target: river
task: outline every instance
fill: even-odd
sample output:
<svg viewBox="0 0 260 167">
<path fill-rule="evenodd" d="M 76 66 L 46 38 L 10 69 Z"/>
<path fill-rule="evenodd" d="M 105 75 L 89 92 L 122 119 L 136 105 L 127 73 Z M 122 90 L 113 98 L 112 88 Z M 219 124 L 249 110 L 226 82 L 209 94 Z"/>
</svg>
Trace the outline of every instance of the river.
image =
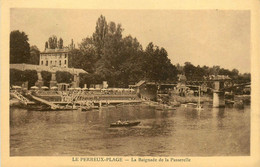
<svg viewBox="0 0 260 167">
<path fill-rule="evenodd" d="M 13 156 L 245 156 L 250 155 L 250 105 L 242 109 L 234 108 L 213 108 L 209 105 L 204 105 L 204 110 L 200 111 L 193 110 L 192 108 L 179 107 L 175 110 L 157 110 L 153 107 L 141 105 L 133 106 L 122 106 L 107 108 L 102 108 L 98 110 L 83 112 L 77 110 L 71 111 L 31 111 L 19 108 L 10 108 L 10 155 Z M 141 121 L 141 124 L 135 127 L 123 128 L 110 128 L 109 124 L 119 119 L 133 121 Z"/>
</svg>

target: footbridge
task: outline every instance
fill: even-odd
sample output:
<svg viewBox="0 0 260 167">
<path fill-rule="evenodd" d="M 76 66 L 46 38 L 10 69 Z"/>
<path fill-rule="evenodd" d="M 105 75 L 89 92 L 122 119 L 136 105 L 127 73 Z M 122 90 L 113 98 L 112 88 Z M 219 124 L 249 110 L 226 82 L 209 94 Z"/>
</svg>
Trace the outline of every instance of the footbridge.
<svg viewBox="0 0 260 167">
<path fill-rule="evenodd" d="M 22 103 L 26 105 L 32 104 L 36 104 L 25 97 L 20 93 L 16 91 L 12 91 L 14 92 L 10 92 L 10 95 L 14 97 L 20 101 Z"/>
<path fill-rule="evenodd" d="M 48 101 L 41 98 L 37 97 L 33 95 L 30 96 L 35 100 L 39 102 L 47 105 L 51 107 L 51 109 L 60 109 L 60 106 Z"/>
</svg>

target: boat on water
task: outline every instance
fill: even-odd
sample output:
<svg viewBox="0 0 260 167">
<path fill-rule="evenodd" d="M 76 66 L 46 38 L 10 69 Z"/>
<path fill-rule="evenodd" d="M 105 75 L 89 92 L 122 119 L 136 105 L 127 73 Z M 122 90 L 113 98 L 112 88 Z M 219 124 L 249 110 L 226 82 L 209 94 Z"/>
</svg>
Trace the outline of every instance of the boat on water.
<svg viewBox="0 0 260 167">
<path fill-rule="evenodd" d="M 82 107 L 79 109 L 83 112 L 86 111 L 90 111 L 94 108 L 90 107 Z"/>
<path fill-rule="evenodd" d="M 129 127 L 136 126 L 140 124 L 140 121 L 131 122 L 127 121 L 121 122 L 122 121 L 118 122 L 112 123 L 111 122 L 110 127 Z"/>
</svg>

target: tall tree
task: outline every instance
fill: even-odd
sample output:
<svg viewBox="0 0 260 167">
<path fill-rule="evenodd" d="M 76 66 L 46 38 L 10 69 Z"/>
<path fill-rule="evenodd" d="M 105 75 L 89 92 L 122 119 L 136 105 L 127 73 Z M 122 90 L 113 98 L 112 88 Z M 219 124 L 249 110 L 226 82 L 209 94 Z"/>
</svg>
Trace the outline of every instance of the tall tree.
<svg viewBox="0 0 260 167">
<path fill-rule="evenodd" d="M 108 32 L 108 25 L 106 20 L 104 16 L 102 14 L 98 19 L 96 23 L 95 33 L 94 31 L 92 38 L 93 36 L 94 45 L 96 46 L 98 54 L 101 55 L 102 55 L 102 53 L 105 41 L 105 38 Z"/>
<path fill-rule="evenodd" d="M 184 72 L 187 79 L 188 80 L 193 80 L 195 78 L 195 74 L 196 68 L 193 64 L 189 62 L 185 62 L 184 65 L 185 63 L 184 68 Z"/>
<path fill-rule="evenodd" d="M 100 57 L 97 53 L 97 48 L 95 46 L 92 38 L 86 37 L 88 38 L 83 39 L 81 43 L 80 45 L 79 43 L 79 47 L 83 57 L 84 58 L 81 58 L 85 60 L 83 68 L 84 69 L 88 72 L 90 73 L 94 73 L 96 70 L 95 66 L 97 61 L 98 61 Z M 83 64 L 82 62 L 81 64 Z"/>
<path fill-rule="evenodd" d="M 71 44 L 68 45 L 68 48 L 71 50 L 75 49 L 75 45 L 73 39 L 71 39 Z"/>
<path fill-rule="evenodd" d="M 48 42 L 46 40 L 45 45 L 45 49 L 48 48 Z"/>
<path fill-rule="evenodd" d="M 20 30 L 15 30 L 10 33 L 10 63 L 14 63 L 12 64 L 19 63 L 26 63 L 29 61 L 30 55 L 30 46 L 28 42 L 28 36 L 23 32 L 18 31 Z"/>
<path fill-rule="evenodd" d="M 105 17 L 101 15 L 98 19 L 95 31 L 92 36 L 84 39 L 79 46 L 79 50 L 70 53 L 77 59 L 73 63 L 89 72 L 88 76 L 84 76 L 81 80 L 81 83 L 88 83 L 93 79 L 93 83 L 101 79 L 107 80 L 110 86 L 120 86 L 127 87 L 129 83 L 133 84 L 141 79 L 158 80 L 162 81 L 169 80 L 175 80 L 177 75 L 177 71 L 176 67 L 172 65 L 167 52 L 164 48 L 160 48 L 150 43 L 144 52 L 141 45 L 137 40 L 137 39 L 130 36 L 124 37 L 122 35 L 123 29 L 121 25 L 114 22 L 110 22 L 107 24 Z"/>
<path fill-rule="evenodd" d="M 61 49 L 63 48 L 63 40 L 64 39 L 60 38 L 58 44 L 58 48 Z"/>
<path fill-rule="evenodd" d="M 103 49 L 102 50 L 102 55 L 97 64 L 96 63 L 97 68 L 96 72 L 105 78 L 110 78 L 110 82 L 113 86 L 117 86 L 116 83 L 116 78 L 118 78 L 120 73 L 119 70 L 120 63 L 120 49 L 122 46 L 122 31 L 121 25 L 117 25 L 113 22 L 110 22 L 108 27 L 108 31 L 106 36 L 105 36 Z"/>
<path fill-rule="evenodd" d="M 32 64 L 39 65 L 39 61 L 40 53 L 39 48 L 38 50 L 37 46 L 34 45 L 30 47 L 30 58 L 28 63 Z"/>
<path fill-rule="evenodd" d="M 57 38 L 54 34 L 53 36 L 49 37 L 48 41 L 49 43 L 49 48 L 52 49 L 56 49 L 58 45 L 57 44 Z"/>
</svg>

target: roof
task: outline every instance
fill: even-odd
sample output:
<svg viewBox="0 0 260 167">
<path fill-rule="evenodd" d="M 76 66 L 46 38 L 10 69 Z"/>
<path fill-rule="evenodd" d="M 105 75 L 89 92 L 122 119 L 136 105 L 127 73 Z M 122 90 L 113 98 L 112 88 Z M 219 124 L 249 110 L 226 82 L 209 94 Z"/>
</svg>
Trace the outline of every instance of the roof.
<svg viewBox="0 0 260 167">
<path fill-rule="evenodd" d="M 142 80 L 140 81 L 136 84 L 134 85 L 138 87 L 145 83 L 147 81 Z"/>
<path fill-rule="evenodd" d="M 129 87 L 139 87 L 147 81 L 142 80 L 140 81 L 134 85 L 129 85 Z"/>
<path fill-rule="evenodd" d="M 231 78 L 227 75 L 211 75 L 210 78 L 210 80 L 230 80 Z"/>
<path fill-rule="evenodd" d="M 46 48 L 45 49 L 42 53 L 41 51 L 41 54 L 52 53 L 67 53 L 69 51 L 68 48 L 64 48 L 60 49 L 58 48 L 54 49 Z"/>
<path fill-rule="evenodd" d="M 64 71 L 68 72 L 72 74 L 87 73 L 87 72 L 82 69 L 75 68 L 71 68 L 57 67 L 53 67 L 43 66 L 28 64 L 10 64 L 10 69 L 16 69 L 24 71 L 24 70 L 28 70 L 45 71 L 53 72 L 60 71 Z"/>
</svg>

